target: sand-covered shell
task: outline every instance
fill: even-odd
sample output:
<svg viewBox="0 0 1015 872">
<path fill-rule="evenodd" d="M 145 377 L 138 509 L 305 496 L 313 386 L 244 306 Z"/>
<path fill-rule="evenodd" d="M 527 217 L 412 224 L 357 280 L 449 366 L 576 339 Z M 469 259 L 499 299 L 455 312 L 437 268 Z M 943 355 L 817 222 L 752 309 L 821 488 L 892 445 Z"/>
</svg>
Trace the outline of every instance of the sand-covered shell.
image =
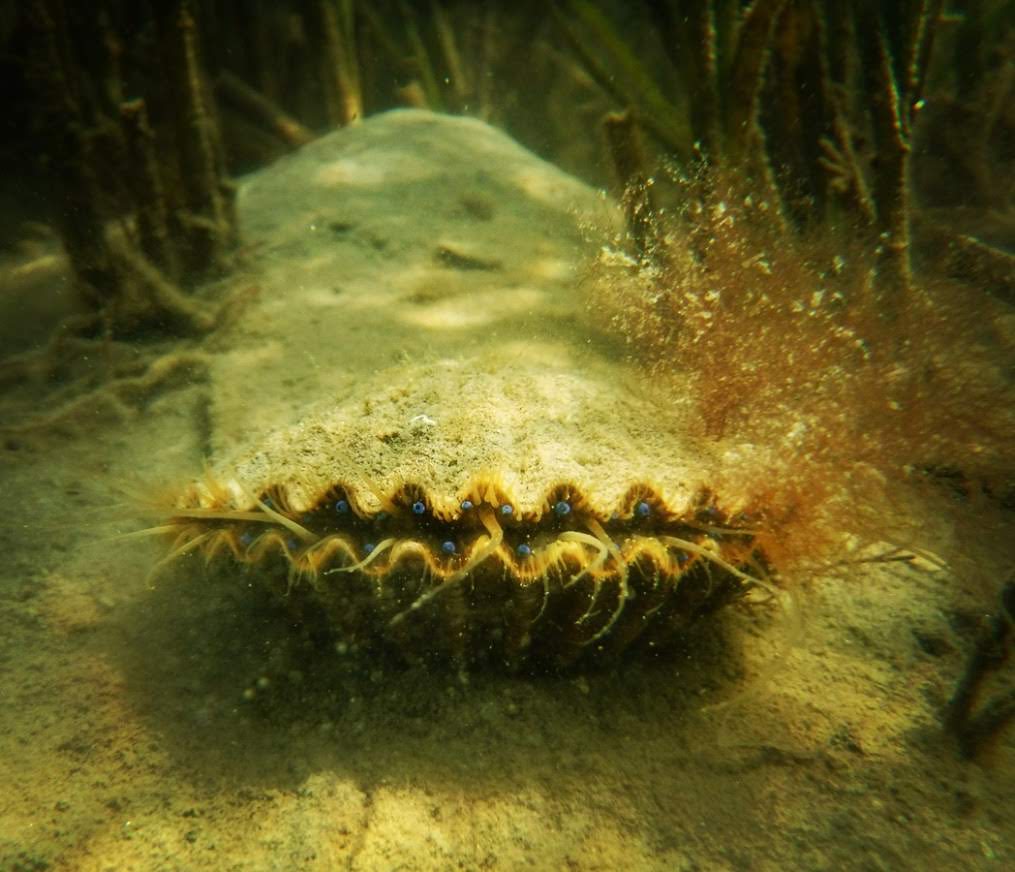
<svg viewBox="0 0 1015 872">
<path fill-rule="evenodd" d="M 513 667 L 533 660 L 561 664 L 669 643 L 699 617 L 745 592 L 764 565 L 753 540 L 757 508 L 729 503 L 709 489 L 710 457 L 687 436 L 685 405 L 629 370 L 622 349 L 587 325 L 580 266 L 617 228 L 617 215 L 604 199 L 483 124 L 399 111 L 325 138 L 248 182 L 240 196 L 242 225 L 263 239 L 257 300 L 239 321 L 213 364 L 209 446 L 216 456 L 207 473 L 185 489 L 169 520 L 173 559 L 203 555 L 326 611 L 338 635 L 353 644 L 383 644 L 412 656 L 494 661 Z"/>
</svg>

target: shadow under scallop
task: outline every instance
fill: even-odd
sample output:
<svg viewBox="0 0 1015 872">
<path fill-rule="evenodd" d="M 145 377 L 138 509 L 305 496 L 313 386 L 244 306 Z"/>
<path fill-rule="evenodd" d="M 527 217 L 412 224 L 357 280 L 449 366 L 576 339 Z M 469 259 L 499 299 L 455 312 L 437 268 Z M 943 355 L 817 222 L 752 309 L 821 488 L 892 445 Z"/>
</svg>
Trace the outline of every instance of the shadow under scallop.
<svg viewBox="0 0 1015 872">
<path fill-rule="evenodd" d="M 234 788 L 296 790 L 312 774 L 329 771 L 366 789 L 377 783 L 429 784 L 433 789 L 479 790 L 484 796 L 538 783 L 559 791 L 571 772 L 577 785 L 593 769 L 621 783 L 642 782 L 648 790 L 661 762 L 646 749 L 662 747 L 685 759 L 695 753 L 681 724 L 742 672 L 740 647 L 721 612 L 701 621 L 682 645 L 650 656 L 629 657 L 608 667 L 567 673 L 549 671 L 507 674 L 486 668 L 467 671 L 450 664 L 408 664 L 377 649 L 357 650 L 335 637 L 321 615 L 305 608 L 300 612 L 242 571 L 206 571 L 201 560 L 184 560 L 118 612 L 115 657 L 126 679 L 129 701 L 170 757 L 175 776 L 198 784 Z"/>
</svg>

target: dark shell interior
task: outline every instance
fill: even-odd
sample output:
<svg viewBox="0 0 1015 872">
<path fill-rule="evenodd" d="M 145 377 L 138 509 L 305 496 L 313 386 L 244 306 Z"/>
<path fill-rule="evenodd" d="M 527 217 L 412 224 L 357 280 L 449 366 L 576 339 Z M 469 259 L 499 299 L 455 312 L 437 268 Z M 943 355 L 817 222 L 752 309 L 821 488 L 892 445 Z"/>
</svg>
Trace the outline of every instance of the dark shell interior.
<svg viewBox="0 0 1015 872">
<path fill-rule="evenodd" d="M 675 512 L 651 486 L 634 484 L 613 511 L 600 511 L 578 487 L 562 482 L 550 488 L 539 506 L 519 506 L 493 485 L 474 485 L 453 500 L 433 498 L 421 487 L 406 483 L 383 501 L 383 508 L 365 512 L 354 488 L 339 484 L 329 488 L 308 510 L 296 511 L 288 503 L 284 486 L 266 489 L 246 508 L 183 508 L 169 522 L 176 539 L 169 558 L 199 554 L 248 571 L 288 598 L 294 609 L 322 608 L 343 644 L 386 647 L 410 659 L 446 659 L 464 663 L 487 662 L 514 669 L 531 662 L 559 666 L 612 658 L 629 649 L 659 649 L 678 639 L 698 618 L 739 597 L 765 576 L 765 559 L 754 539 L 759 518 L 747 512 L 729 518 L 705 492 L 690 511 Z"/>
</svg>

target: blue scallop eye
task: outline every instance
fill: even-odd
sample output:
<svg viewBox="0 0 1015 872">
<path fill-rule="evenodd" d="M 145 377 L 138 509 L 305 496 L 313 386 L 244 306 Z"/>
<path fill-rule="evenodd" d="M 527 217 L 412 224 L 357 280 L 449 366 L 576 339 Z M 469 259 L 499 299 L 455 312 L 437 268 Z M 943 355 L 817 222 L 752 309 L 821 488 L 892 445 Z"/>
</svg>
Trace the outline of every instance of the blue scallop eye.
<svg viewBox="0 0 1015 872">
<path fill-rule="evenodd" d="M 334 511 L 338 514 L 346 514 L 349 510 L 349 506 L 348 502 L 344 499 L 338 499 L 334 504 Z"/>
<path fill-rule="evenodd" d="M 516 548 L 516 553 L 521 557 L 527 557 L 532 554 L 532 550 L 531 546 L 526 543 L 520 543 Z"/>
<path fill-rule="evenodd" d="M 417 515 L 421 515 L 425 513 L 426 509 L 425 503 L 421 499 L 412 504 L 412 512 Z"/>
<path fill-rule="evenodd" d="M 442 543 L 441 548 L 445 554 L 452 555 L 456 553 L 456 544 L 452 541 L 449 540 Z"/>
<path fill-rule="evenodd" d="M 500 513 L 504 516 L 512 516 L 514 509 L 510 504 L 505 504 L 500 507 Z"/>
<path fill-rule="evenodd" d="M 244 531 L 239 537 L 240 543 L 245 547 L 249 547 L 253 542 L 255 538 L 254 534 L 249 531 Z"/>
<path fill-rule="evenodd" d="M 362 549 L 365 554 L 369 554 L 373 551 L 375 547 L 375 543 L 368 543 L 363 544 Z"/>
<path fill-rule="evenodd" d="M 649 503 L 645 501 L 640 501 L 635 508 L 635 513 L 638 517 L 643 518 L 648 517 L 651 512 L 651 507 Z"/>
<path fill-rule="evenodd" d="M 689 555 L 684 552 L 678 552 L 677 556 L 677 560 L 680 565 L 686 564 L 689 559 Z"/>
<path fill-rule="evenodd" d="M 556 514 L 561 517 L 568 515 L 571 511 L 571 506 L 567 501 L 561 500 L 556 502 L 553 509 Z"/>
<path fill-rule="evenodd" d="M 460 507 L 462 511 L 468 511 L 470 510 L 475 506 L 471 500 L 466 499 L 461 502 Z"/>
</svg>

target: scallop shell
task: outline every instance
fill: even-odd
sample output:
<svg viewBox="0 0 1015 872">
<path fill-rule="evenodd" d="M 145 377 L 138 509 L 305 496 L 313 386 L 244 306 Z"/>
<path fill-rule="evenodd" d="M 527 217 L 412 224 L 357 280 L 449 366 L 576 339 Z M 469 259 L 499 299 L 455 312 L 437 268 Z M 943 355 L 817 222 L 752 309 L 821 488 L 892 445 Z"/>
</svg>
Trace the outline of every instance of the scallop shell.
<svg viewBox="0 0 1015 872">
<path fill-rule="evenodd" d="M 765 563 L 753 540 L 758 508 L 726 503 L 708 487 L 714 459 L 688 436 L 686 403 L 669 393 L 662 395 L 627 365 L 613 341 L 589 326 L 578 270 L 617 228 L 617 215 L 604 199 L 479 122 L 399 111 L 325 138 L 248 182 L 240 197 L 242 224 L 263 239 L 257 301 L 244 315 L 212 368 L 211 447 L 219 460 L 184 492 L 165 525 L 173 535 L 170 559 L 199 555 L 250 574 L 305 606 L 325 609 L 339 636 L 350 643 L 386 646 L 409 656 L 491 661 L 514 668 L 529 662 L 567 664 L 670 643 L 700 617 L 744 594 Z"/>
</svg>

